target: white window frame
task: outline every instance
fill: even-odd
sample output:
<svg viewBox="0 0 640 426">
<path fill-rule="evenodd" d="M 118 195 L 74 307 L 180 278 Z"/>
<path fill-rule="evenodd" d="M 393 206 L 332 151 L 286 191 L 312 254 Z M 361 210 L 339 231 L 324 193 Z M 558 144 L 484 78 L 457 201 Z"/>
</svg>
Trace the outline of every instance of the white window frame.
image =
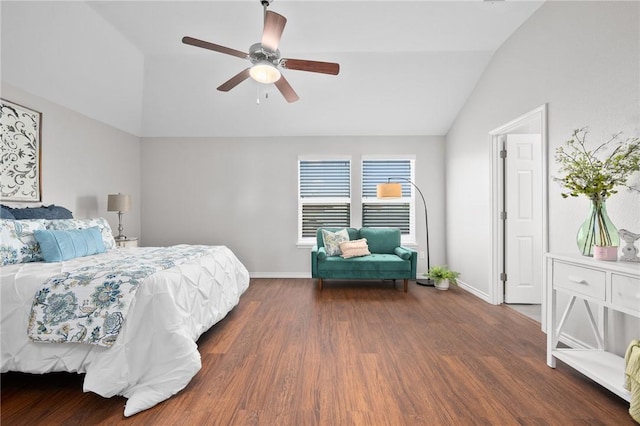
<svg viewBox="0 0 640 426">
<path fill-rule="evenodd" d="M 360 193 L 362 205 L 367 204 L 392 204 L 396 203 L 400 204 L 409 203 L 409 233 L 401 235 L 401 244 L 408 246 L 417 246 L 416 235 L 416 209 L 415 205 L 416 191 L 414 184 L 415 180 L 415 155 L 368 155 L 361 158 L 361 174 L 360 178 L 361 184 Z M 409 161 L 411 166 L 410 177 L 410 183 L 402 179 L 391 179 L 389 182 L 405 184 L 410 187 L 410 196 L 396 199 L 380 199 L 376 197 L 365 197 L 363 193 L 364 183 L 364 161 L 384 161 L 400 160 L 405 160 Z M 360 216 L 361 224 L 363 220 L 361 207 Z M 386 180 L 380 183 L 388 182 Z"/>
<path fill-rule="evenodd" d="M 303 206 L 308 205 L 319 204 L 323 205 L 330 204 L 348 204 L 351 210 L 353 209 L 352 198 L 353 189 L 352 186 L 352 172 L 353 164 L 351 156 L 339 155 L 331 156 L 299 156 L 297 163 L 297 172 L 298 184 L 297 191 L 298 203 L 297 226 L 297 245 L 304 247 L 313 246 L 316 242 L 316 237 L 303 237 Z M 300 164 L 304 161 L 348 161 L 349 165 L 349 197 L 328 197 L 306 198 L 301 198 L 301 175 Z M 351 226 L 351 217 L 348 226 Z"/>
</svg>

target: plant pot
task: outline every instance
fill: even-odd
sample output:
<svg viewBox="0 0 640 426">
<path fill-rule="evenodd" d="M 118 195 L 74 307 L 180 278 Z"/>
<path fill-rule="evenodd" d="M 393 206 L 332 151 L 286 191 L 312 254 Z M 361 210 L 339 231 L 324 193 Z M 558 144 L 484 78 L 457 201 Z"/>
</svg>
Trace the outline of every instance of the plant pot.
<svg viewBox="0 0 640 426">
<path fill-rule="evenodd" d="M 448 290 L 450 285 L 449 280 L 443 279 L 444 280 L 439 280 L 435 281 L 435 288 L 439 290 Z"/>
<path fill-rule="evenodd" d="M 594 256 L 594 247 L 600 246 L 605 247 L 619 246 L 619 237 L 618 232 L 608 216 L 606 206 L 606 200 L 603 198 L 593 198 L 591 201 L 591 207 L 589 215 L 578 231 L 577 236 L 577 244 L 581 253 L 586 256 Z"/>
<path fill-rule="evenodd" d="M 593 255 L 594 259 L 598 260 L 609 261 L 617 261 L 617 256 L 618 246 L 593 246 Z"/>
</svg>

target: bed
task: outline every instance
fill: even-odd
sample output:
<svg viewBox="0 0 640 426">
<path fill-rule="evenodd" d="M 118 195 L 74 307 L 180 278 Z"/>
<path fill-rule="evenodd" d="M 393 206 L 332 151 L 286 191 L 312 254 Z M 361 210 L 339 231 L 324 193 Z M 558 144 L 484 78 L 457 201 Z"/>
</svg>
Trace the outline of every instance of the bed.
<svg viewBox="0 0 640 426">
<path fill-rule="evenodd" d="M 106 249 L 102 252 L 55 262 L 35 261 L 8 263 L 0 267 L 1 305 L 1 372 L 15 371 L 40 374 L 59 371 L 85 373 L 83 389 L 107 397 L 121 395 L 127 398 L 124 415 L 130 416 L 164 401 L 185 387 L 202 366 L 196 342 L 200 335 L 226 316 L 239 302 L 240 297 L 249 286 L 249 275 L 245 267 L 227 246 L 191 246 L 181 245 L 170 248 L 134 247 Z M 108 269 L 112 265 L 151 257 L 156 252 L 172 253 L 173 259 L 178 259 L 176 253 L 191 253 L 189 257 L 173 262 L 164 262 L 161 267 L 139 280 L 118 331 L 101 345 L 73 338 L 62 339 L 60 331 L 35 326 L 37 300 L 36 296 L 47 282 L 51 288 L 52 277 L 71 276 L 89 268 Z M 52 221 L 10 221 L 2 219 L 3 228 L 21 222 L 21 240 L 32 243 L 30 225 L 49 227 Z M 53 335 L 59 340 L 44 342 L 40 337 Z M 79 226 L 77 220 L 64 225 L 71 228 Z M 109 245 L 110 230 L 102 229 Z M 24 248 L 25 256 L 34 255 Z M 93 223 L 84 221 L 85 228 Z M 81 294 L 77 300 L 87 300 Z M 5 232 L 2 244 L 8 239 Z"/>
</svg>

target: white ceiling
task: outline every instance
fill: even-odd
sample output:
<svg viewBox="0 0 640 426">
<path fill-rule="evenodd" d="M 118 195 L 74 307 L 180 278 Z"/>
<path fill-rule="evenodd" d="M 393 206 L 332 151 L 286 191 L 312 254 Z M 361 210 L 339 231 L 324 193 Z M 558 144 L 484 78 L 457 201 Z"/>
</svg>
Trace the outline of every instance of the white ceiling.
<svg viewBox="0 0 640 426">
<path fill-rule="evenodd" d="M 215 88 L 250 64 L 239 58 L 181 44 L 181 38 L 187 35 L 243 51 L 261 39 L 263 9 L 258 0 L 210 1 L 144 1 L 88 1 L 89 6 L 143 55 L 144 67 L 140 132 L 142 136 L 274 136 L 297 135 L 442 135 L 446 133 L 496 50 L 541 5 L 543 1 L 357 1 L 273 1 L 270 9 L 288 18 L 280 46 L 283 57 L 339 62 L 342 70 L 338 76 L 285 70 L 284 74 L 300 97 L 298 102 L 288 105 L 273 86 L 266 88 L 270 96 L 265 100 L 265 88 L 249 79 L 226 94 Z M 255 105 L 259 93 L 261 102 Z"/>
</svg>

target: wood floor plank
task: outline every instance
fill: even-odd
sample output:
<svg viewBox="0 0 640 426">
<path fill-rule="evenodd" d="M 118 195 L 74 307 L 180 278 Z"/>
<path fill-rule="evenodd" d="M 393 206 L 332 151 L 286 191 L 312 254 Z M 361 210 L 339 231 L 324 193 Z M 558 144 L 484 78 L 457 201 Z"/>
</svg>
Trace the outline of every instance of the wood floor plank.
<svg viewBox="0 0 640 426">
<path fill-rule="evenodd" d="M 202 356 L 202 369 L 185 389 L 167 401 L 130 418 L 123 418 L 124 397 L 106 399 L 82 391 L 82 375 L 60 373 L 41 375 L 6 373 L 2 375 L 0 412 L 2 425 L 113 425 L 504 425 L 633 425 L 626 402 L 559 362 L 557 370 L 546 367 L 545 336 L 536 322 L 504 306 L 492 306 L 457 288 L 444 292 L 411 284 L 408 293 L 403 293 L 401 284 L 386 281 L 356 282 L 327 280 L 321 292 L 311 279 L 252 279 L 250 288 L 233 311 L 197 342 Z"/>
</svg>

